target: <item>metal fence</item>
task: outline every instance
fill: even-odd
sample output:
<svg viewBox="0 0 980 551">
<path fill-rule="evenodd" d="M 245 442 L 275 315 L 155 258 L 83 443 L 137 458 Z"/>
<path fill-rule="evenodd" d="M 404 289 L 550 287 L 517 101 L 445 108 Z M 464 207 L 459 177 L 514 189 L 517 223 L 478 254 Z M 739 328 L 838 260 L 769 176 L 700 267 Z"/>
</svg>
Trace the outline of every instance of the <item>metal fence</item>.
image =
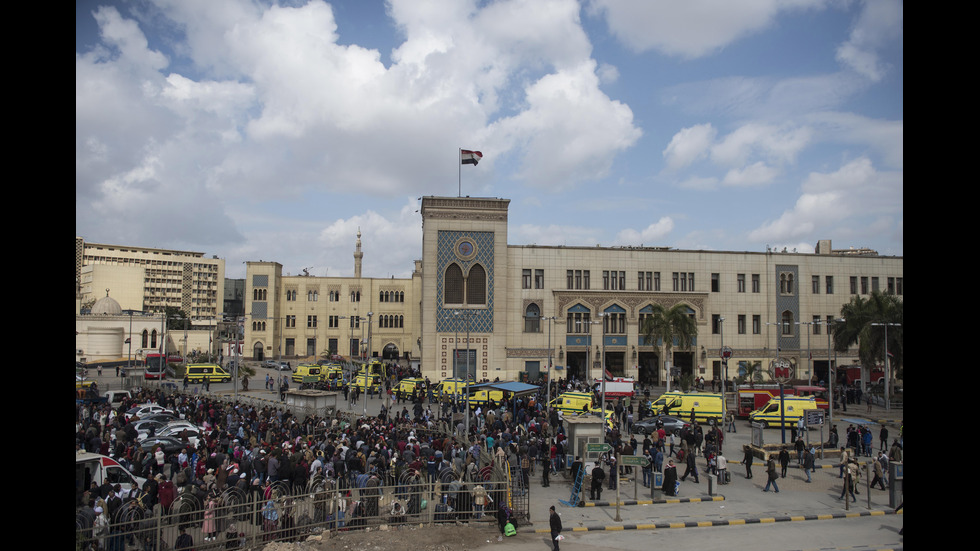
<svg viewBox="0 0 980 551">
<path fill-rule="evenodd" d="M 150 509 L 135 501 L 124 503 L 108 521 L 108 526 L 93 526 L 88 517 L 80 513 L 76 514 L 76 549 L 139 549 L 144 551 L 173 549 L 181 531 L 190 535 L 196 547 L 202 547 L 213 541 L 220 548 L 246 549 L 258 547 L 272 541 L 297 541 L 325 531 L 344 531 L 371 528 L 396 529 L 400 526 L 450 523 L 495 522 L 498 503 L 505 503 L 512 510 L 514 493 L 504 470 L 498 467 L 484 467 L 476 481 L 466 481 L 451 468 L 444 468 L 432 481 L 423 473 L 407 469 L 386 481 L 375 475 L 360 475 L 336 479 L 317 476 L 302 488 L 293 488 L 283 481 L 243 489 L 244 485 L 228 488 L 218 495 L 208 495 L 193 485 L 184 486 L 165 512 L 159 504 Z M 475 497 L 485 493 L 486 505 L 479 506 Z M 521 524 L 515 514 L 514 523 Z"/>
</svg>

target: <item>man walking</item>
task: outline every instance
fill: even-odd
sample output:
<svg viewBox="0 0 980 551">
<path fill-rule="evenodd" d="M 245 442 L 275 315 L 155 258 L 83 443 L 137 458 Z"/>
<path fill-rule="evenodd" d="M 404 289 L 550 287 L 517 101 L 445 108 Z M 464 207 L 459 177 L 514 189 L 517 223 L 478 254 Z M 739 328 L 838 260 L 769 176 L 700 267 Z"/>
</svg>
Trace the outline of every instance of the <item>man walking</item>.
<svg viewBox="0 0 980 551">
<path fill-rule="evenodd" d="M 550 508 L 550 531 L 553 544 L 553 551 L 559 551 L 559 547 L 560 535 L 563 528 L 560 517 L 557 513 L 553 504 Z"/>
<path fill-rule="evenodd" d="M 775 493 L 780 493 L 776 481 L 778 477 L 775 460 L 770 456 L 767 462 L 767 473 L 768 477 L 766 485 L 762 492 L 768 492 L 771 485 L 774 489 Z"/>
</svg>

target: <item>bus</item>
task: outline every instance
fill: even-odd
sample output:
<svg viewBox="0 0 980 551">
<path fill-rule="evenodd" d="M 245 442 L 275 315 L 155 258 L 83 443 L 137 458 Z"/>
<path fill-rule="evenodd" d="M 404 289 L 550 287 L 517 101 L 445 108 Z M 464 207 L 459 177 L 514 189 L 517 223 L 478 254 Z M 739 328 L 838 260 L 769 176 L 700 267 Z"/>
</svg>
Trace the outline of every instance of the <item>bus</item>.
<svg viewBox="0 0 980 551">
<path fill-rule="evenodd" d="M 179 356 L 171 354 L 164 360 L 164 355 L 157 352 L 150 352 L 145 355 L 144 364 L 144 379 L 165 379 L 167 364 L 176 363 L 182 363 L 183 359 Z"/>
</svg>

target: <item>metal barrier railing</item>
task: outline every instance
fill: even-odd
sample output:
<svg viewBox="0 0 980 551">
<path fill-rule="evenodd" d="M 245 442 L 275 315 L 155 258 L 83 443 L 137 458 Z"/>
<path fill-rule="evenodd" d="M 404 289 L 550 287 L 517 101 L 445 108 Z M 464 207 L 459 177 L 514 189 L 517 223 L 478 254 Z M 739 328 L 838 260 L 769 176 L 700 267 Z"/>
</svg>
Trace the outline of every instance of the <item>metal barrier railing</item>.
<svg viewBox="0 0 980 551">
<path fill-rule="evenodd" d="M 507 503 L 512 491 L 506 480 L 495 479 L 501 470 L 483 469 L 480 474 L 488 476 L 486 480 L 468 481 L 447 467 L 439 473 L 434 481 L 428 481 L 425 474 L 405 469 L 391 485 L 383 485 L 381 478 L 368 474 L 336 479 L 317 476 L 303 488 L 293 488 L 283 481 L 253 486 L 242 484 L 211 495 L 193 485 L 184 486 L 166 511 L 159 503 L 151 508 L 135 501 L 126 502 L 104 523 L 92 523 L 88 515 L 76 513 L 76 549 L 94 548 L 95 542 L 103 549 L 121 549 L 134 545 L 144 551 L 173 549 L 180 533 L 187 532 L 197 547 L 209 541 L 237 544 L 241 549 L 274 541 L 296 541 L 324 531 L 353 530 L 385 526 L 390 530 L 407 525 L 451 523 L 495 522 L 498 503 Z M 478 506 L 476 496 L 487 495 L 486 505 Z"/>
</svg>

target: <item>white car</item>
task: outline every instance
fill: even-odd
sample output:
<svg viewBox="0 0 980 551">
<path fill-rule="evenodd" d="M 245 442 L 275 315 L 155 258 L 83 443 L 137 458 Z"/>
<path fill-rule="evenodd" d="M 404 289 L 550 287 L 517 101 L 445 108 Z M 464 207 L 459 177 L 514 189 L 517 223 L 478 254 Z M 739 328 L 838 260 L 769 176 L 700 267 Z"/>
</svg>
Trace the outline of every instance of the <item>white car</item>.
<svg viewBox="0 0 980 551">
<path fill-rule="evenodd" d="M 192 446 L 196 446 L 200 438 L 203 438 L 203 429 L 187 421 L 175 421 L 164 426 L 155 429 L 154 433 L 154 437 L 161 437 L 168 436 L 180 439 L 182 431 L 186 429 L 188 432 L 188 441 Z M 138 431 L 137 441 L 143 441 L 149 437 L 149 430 L 141 427 Z"/>
<path fill-rule="evenodd" d="M 154 413 L 167 413 L 174 414 L 174 412 L 161 406 L 154 404 L 143 404 L 145 405 L 136 406 L 132 408 L 125 413 L 125 418 L 128 420 L 135 416 L 141 418 Z"/>
</svg>

